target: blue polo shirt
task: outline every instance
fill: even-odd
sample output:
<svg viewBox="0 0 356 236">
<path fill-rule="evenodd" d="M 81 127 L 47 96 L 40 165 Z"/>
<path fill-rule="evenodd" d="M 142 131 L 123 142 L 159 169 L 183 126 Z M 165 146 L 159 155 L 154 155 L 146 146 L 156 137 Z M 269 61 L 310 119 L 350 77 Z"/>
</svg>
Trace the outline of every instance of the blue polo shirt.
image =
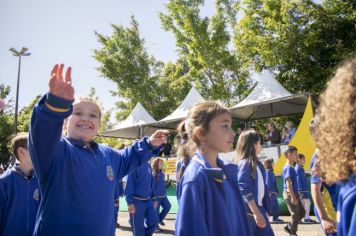
<svg viewBox="0 0 356 236">
<path fill-rule="evenodd" d="M 283 168 L 282 172 L 283 180 L 283 189 L 284 191 L 288 191 L 286 181 L 289 177 L 291 179 L 293 192 L 296 194 L 298 194 L 298 189 L 297 174 L 294 167 L 292 165 L 286 164 Z"/>
</svg>

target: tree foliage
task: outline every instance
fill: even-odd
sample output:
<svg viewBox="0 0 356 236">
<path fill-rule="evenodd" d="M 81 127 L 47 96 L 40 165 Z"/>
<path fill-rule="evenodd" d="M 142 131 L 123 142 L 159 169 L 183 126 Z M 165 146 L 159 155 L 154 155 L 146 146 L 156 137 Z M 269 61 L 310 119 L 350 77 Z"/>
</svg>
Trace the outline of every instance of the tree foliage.
<svg viewBox="0 0 356 236">
<path fill-rule="evenodd" d="M 227 106 L 231 106 L 245 96 L 248 91 L 249 85 L 246 80 L 247 74 L 242 68 L 238 53 L 229 47 L 231 43 L 231 37 L 228 30 L 229 18 L 225 13 L 229 9 L 226 4 L 220 1 L 216 1 L 216 13 L 211 17 L 201 17 L 201 8 L 205 1 L 199 0 L 186 1 L 184 0 L 170 0 L 166 6 L 168 14 L 161 13 L 160 16 L 164 29 L 173 33 L 176 39 L 179 56 L 187 62 L 189 70 L 187 75 L 196 85 L 201 90 L 204 97 L 210 99 L 223 101 Z"/>
<path fill-rule="evenodd" d="M 234 26 L 234 45 L 244 58 L 244 63 L 247 68 L 253 66 L 256 70 L 267 69 L 277 70 L 279 74 L 277 79 L 282 82 L 284 86 L 292 92 L 310 92 L 317 94 L 321 91 L 334 68 L 339 62 L 353 54 L 356 47 L 356 14 L 355 3 L 351 1 L 333 0 L 324 0 L 321 5 L 311 0 L 300 1 L 266 0 L 245 0 L 234 9 L 243 13 L 243 18 Z"/>
</svg>

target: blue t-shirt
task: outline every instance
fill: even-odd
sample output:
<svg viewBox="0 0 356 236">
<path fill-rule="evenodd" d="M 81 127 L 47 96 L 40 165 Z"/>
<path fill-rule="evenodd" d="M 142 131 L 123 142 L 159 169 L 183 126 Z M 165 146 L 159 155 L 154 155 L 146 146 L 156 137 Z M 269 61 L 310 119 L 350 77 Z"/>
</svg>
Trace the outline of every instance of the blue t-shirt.
<svg viewBox="0 0 356 236">
<path fill-rule="evenodd" d="M 287 186 L 286 181 L 289 177 L 291 180 L 292 184 L 292 188 L 295 194 L 299 193 L 298 192 L 297 174 L 294 167 L 288 164 L 286 164 L 283 168 L 282 172 L 283 180 L 283 190 L 286 191 L 287 191 Z"/>
</svg>

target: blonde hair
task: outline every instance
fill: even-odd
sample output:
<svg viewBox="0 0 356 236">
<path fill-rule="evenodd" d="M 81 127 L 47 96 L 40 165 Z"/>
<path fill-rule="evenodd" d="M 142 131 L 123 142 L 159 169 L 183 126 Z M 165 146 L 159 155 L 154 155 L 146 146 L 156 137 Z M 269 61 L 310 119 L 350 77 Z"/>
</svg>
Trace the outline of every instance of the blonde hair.
<svg viewBox="0 0 356 236">
<path fill-rule="evenodd" d="M 322 175 L 326 182 L 333 182 L 341 180 L 346 180 L 351 174 L 356 172 L 356 58 L 343 63 L 337 70 L 332 79 L 328 82 L 326 90 L 320 95 L 320 105 L 317 111 L 319 120 L 316 124 L 315 140 L 320 152 L 320 167 Z"/>
<path fill-rule="evenodd" d="M 76 97 L 73 105 L 74 105 L 81 102 L 87 102 L 93 104 L 98 108 L 99 114 L 99 119 L 101 119 L 102 111 L 101 104 L 98 99 L 88 96 L 79 96 L 77 97 Z"/>
</svg>

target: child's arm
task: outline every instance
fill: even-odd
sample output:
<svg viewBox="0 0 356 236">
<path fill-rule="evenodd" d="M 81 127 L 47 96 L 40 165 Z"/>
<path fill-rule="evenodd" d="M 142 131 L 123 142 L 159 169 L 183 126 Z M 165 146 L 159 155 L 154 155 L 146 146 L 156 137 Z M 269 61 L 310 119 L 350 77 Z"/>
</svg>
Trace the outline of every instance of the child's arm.
<svg viewBox="0 0 356 236">
<path fill-rule="evenodd" d="M 238 178 L 238 183 L 241 194 L 243 198 L 248 205 L 251 211 L 254 215 L 256 223 L 259 227 L 263 228 L 266 226 L 266 222 L 265 222 L 263 217 L 258 208 L 254 198 L 252 189 L 253 183 L 251 175 L 251 167 L 248 161 L 240 161 L 239 165 Z"/>
<path fill-rule="evenodd" d="M 56 149 L 61 137 L 64 119 L 71 114 L 74 91 L 71 85 L 71 70 L 69 66 L 64 79 L 62 75 L 64 64 L 61 65 L 55 65 L 53 69 L 49 85 L 51 91 L 43 97 L 35 107 L 33 110 L 29 132 L 29 150 L 36 174 L 40 183 L 46 180 L 54 161 L 55 156 L 63 156 L 57 152 L 59 151 L 64 153 L 63 148 Z"/>
<path fill-rule="evenodd" d="M 321 182 L 319 183 L 312 183 L 311 186 L 311 192 L 312 198 L 319 214 L 323 230 L 326 232 L 324 233 L 330 233 L 335 232 L 336 228 L 336 224 L 333 220 L 329 218 L 324 208 L 324 206 L 321 194 Z"/>
<path fill-rule="evenodd" d="M 133 203 L 133 198 L 135 182 L 136 173 L 134 171 L 127 176 L 127 179 L 125 191 L 125 196 L 128 207 L 128 210 L 130 214 L 134 214 L 135 212 L 135 207 Z"/>
<path fill-rule="evenodd" d="M 292 183 L 291 179 L 290 178 L 289 176 L 286 180 L 287 190 L 288 188 L 288 193 L 290 194 L 291 198 L 291 203 L 295 205 L 298 205 L 298 201 L 296 196 L 293 190 Z"/>
</svg>

